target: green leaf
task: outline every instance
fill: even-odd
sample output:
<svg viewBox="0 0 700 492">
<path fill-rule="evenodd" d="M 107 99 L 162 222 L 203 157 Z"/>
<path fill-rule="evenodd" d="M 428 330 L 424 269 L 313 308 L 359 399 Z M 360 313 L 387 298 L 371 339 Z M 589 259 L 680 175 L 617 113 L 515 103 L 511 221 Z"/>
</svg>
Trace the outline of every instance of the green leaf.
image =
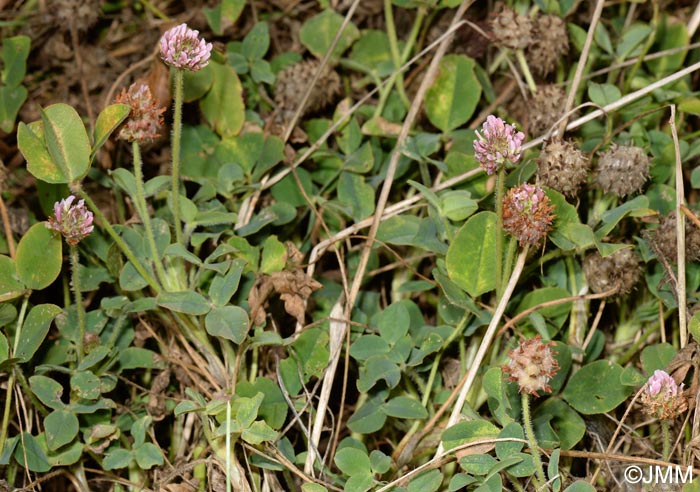
<svg viewBox="0 0 700 492">
<path fill-rule="evenodd" d="M 55 410 L 44 419 L 44 425 L 46 436 L 47 445 L 50 450 L 54 451 L 72 441 L 77 435 L 79 431 L 79 424 L 77 416 L 69 410 Z"/>
<path fill-rule="evenodd" d="M 656 38 L 659 42 L 658 47 L 654 47 L 655 52 L 662 52 L 666 50 L 687 46 L 690 42 L 690 37 L 685 23 L 674 19 L 667 15 L 664 23 L 660 23 L 656 34 Z M 649 72 L 658 75 L 666 74 L 678 70 L 684 66 L 685 59 L 687 55 L 687 50 L 681 50 L 680 52 L 672 54 L 656 59 L 645 62 L 647 64 Z"/>
<path fill-rule="evenodd" d="M 17 280 L 17 273 L 15 263 L 9 256 L 0 255 L 0 303 L 19 297 L 24 293 L 25 289 L 23 284 Z"/>
<path fill-rule="evenodd" d="M 357 41 L 353 46 L 350 55 L 350 59 L 372 70 L 375 70 L 378 76 L 383 77 L 387 76 L 393 71 L 394 67 L 393 61 L 390 49 L 390 44 L 388 36 L 384 31 L 376 30 L 364 30 Z"/>
<path fill-rule="evenodd" d="M 596 414 L 608 412 L 614 409 L 630 395 L 633 389 L 622 384 L 620 379 L 623 371 L 622 367 L 606 360 L 598 360 L 583 367 L 571 377 L 562 395 L 574 409 L 583 414 Z"/>
<path fill-rule="evenodd" d="M 381 391 L 373 396 L 353 414 L 349 419 L 347 424 L 351 431 L 362 434 L 369 434 L 377 431 L 383 427 L 386 421 L 387 417 L 383 410 L 383 405 L 387 395 L 387 391 Z"/>
<path fill-rule="evenodd" d="M 16 119 L 20 109 L 26 100 L 28 95 L 27 89 L 23 86 L 12 87 L 2 86 L 0 89 L 0 129 L 7 133 L 11 133 L 14 128 Z"/>
<path fill-rule="evenodd" d="M 572 449 L 584 437 L 586 429 L 586 424 L 579 414 L 563 401 L 555 396 L 547 399 L 543 404 L 539 405 L 533 415 L 533 423 L 537 439 L 541 446 L 552 447 L 559 447 L 562 449 Z"/>
<path fill-rule="evenodd" d="M 190 291 L 182 292 L 161 292 L 156 298 L 158 305 L 175 312 L 196 315 L 203 315 L 208 313 L 211 308 L 210 304 L 205 297 L 198 293 Z"/>
<path fill-rule="evenodd" d="M 279 241 L 275 235 L 271 235 L 264 242 L 260 268 L 261 273 L 269 274 L 283 270 L 287 260 L 287 249 L 284 244 Z"/>
<path fill-rule="evenodd" d="M 48 377 L 40 375 L 34 375 L 29 378 L 30 389 L 43 404 L 55 410 L 66 409 L 66 405 L 60 400 L 63 393 L 63 387 L 56 381 Z"/>
<path fill-rule="evenodd" d="M 236 22 L 245 7 L 246 1 L 244 0 L 223 0 L 212 8 L 204 8 L 204 14 L 212 30 L 216 35 L 221 36 L 226 28 Z"/>
<path fill-rule="evenodd" d="M 637 22 L 634 23 L 626 29 L 621 39 L 616 46 L 616 55 L 618 60 L 623 60 L 634 54 L 637 54 L 649 37 L 653 29 L 647 24 Z"/>
<path fill-rule="evenodd" d="M 376 335 L 361 335 L 351 346 L 350 351 L 350 355 L 358 361 L 363 361 L 375 355 L 387 355 L 391 349 L 388 343 L 382 338 Z"/>
<path fill-rule="evenodd" d="M 440 62 L 438 74 L 426 94 L 425 101 L 425 108 L 426 114 L 431 123 L 445 133 L 453 130 L 470 120 L 475 110 L 481 96 L 481 87 L 475 73 L 475 62 L 469 57 L 462 55 L 447 55 Z"/>
<path fill-rule="evenodd" d="M 340 29 L 343 22 L 343 16 L 329 9 L 307 20 L 303 25 L 299 34 L 301 43 L 315 56 L 320 59 L 326 54 Z M 331 55 L 331 60 L 337 62 L 344 51 L 352 45 L 355 40 L 359 37 L 359 31 L 355 25 L 350 22 L 342 33 Z"/>
<path fill-rule="evenodd" d="M 337 452 L 334 459 L 336 466 L 344 473 L 349 476 L 364 474 L 371 470 L 370 460 L 366 452 L 352 447 L 345 447 Z"/>
<path fill-rule="evenodd" d="M 491 423 L 484 420 L 474 420 L 459 423 L 448 428 L 442 433 L 442 440 L 446 450 L 450 449 L 472 441 L 487 438 L 496 438 L 500 430 Z"/>
<path fill-rule="evenodd" d="M 524 442 L 512 441 L 504 441 L 500 442 L 497 442 L 495 446 L 496 455 L 502 460 L 510 457 L 520 452 L 524 446 Z M 502 429 L 498 436 L 499 439 L 510 438 L 524 440 L 524 432 L 522 426 L 516 422 L 511 422 Z"/>
<path fill-rule="evenodd" d="M 257 22 L 245 37 L 242 43 L 242 54 L 249 60 L 262 59 L 268 50 L 270 41 L 269 34 L 269 25 L 265 22 Z"/>
<path fill-rule="evenodd" d="M 391 345 L 396 344 L 403 336 L 407 334 L 410 326 L 410 314 L 406 306 L 401 302 L 397 302 L 390 305 L 377 316 L 377 326 L 382 339 Z"/>
<path fill-rule="evenodd" d="M 27 168 L 30 173 L 37 178 L 48 183 L 66 183 L 69 181 L 61 169 L 58 168 L 50 156 L 45 144 L 41 122 L 35 122 L 28 126 L 20 121 L 17 132 L 17 142 L 20 150 L 27 162 Z"/>
<path fill-rule="evenodd" d="M 229 340 L 237 344 L 241 344 L 245 340 L 249 327 L 249 321 L 248 316 L 245 310 L 237 306 L 225 306 L 221 307 L 215 307 L 205 316 L 205 327 L 208 334 Z"/>
<path fill-rule="evenodd" d="M 469 219 L 458 231 L 448 249 L 446 257 L 446 267 L 450 279 L 466 291 L 472 298 L 495 289 L 495 253 L 496 234 L 501 232 L 496 230 L 496 215 L 491 212 L 480 212 Z"/>
<path fill-rule="evenodd" d="M 218 134 L 224 137 L 237 135 L 240 131 L 245 120 L 245 108 L 242 96 L 242 87 L 236 72 L 229 66 L 216 63 L 210 63 L 213 76 L 212 88 L 200 102 L 200 107 L 206 119 L 214 128 Z"/>
<path fill-rule="evenodd" d="M 23 432 L 21 437 L 15 449 L 14 456 L 15 460 L 23 467 L 30 471 L 40 473 L 48 472 L 51 468 L 45 451 L 40 444 L 38 439 L 34 436 L 27 432 Z"/>
<path fill-rule="evenodd" d="M 453 221 L 459 222 L 464 220 L 478 210 L 478 203 L 475 199 L 471 198 L 471 193 L 466 190 L 455 190 L 453 191 L 448 191 L 440 195 L 439 201 L 441 213 L 449 219 Z"/>
<path fill-rule="evenodd" d="M 649 345 L 644 348 L 641 353 L 641 358 L 642 366 L 646 375 L 651 376 L 655 370 L 663 370 L 669 363 L 677 353 L 677 349 L 668 343 L 661 343 L 653 345 Z"/>
<path fill-rule="evenodd" d="M 391 457 L 378 450 L 373 450 L 369 456 L 371 465 L 372 473 L 383 474 L 390 470 L 392 463 Z"/>
<path fill-rule="evenodd" d="M 418 400 L 404 396 L 398 396 L 386 402 L 383 408 L 385 413 L 389 416 L 405 419 L 424 419 L 428 416 L 427 411 Z"/>
<path fill-rule="evenodd" d="M 287 402 L 277 383 L 268 378 L 258 377 L 253 384 L 246 382 L 240 382 L 236 387 L 236 393 L 238 396 L 251 398 L 261 392 L 265 397 L 259 409 L 258 414 L 268 425 L 274 429 L 279 429 L 284 425 L 288 410 Z"/>
<path fill-rule="evenodd" d="M 279 434 L 271 428 L 265 421 L 256 421 L 249 427 L 244 429 L 241 435 L 242 439 L 250 444 L 257 445 L 266 441 L 271 442 L 277 440 Z"/>
<path fill-rule="evenodd" d="M 587 482 L 582 480 L 578 480 L 566 488 L 563 492 L 596 492 L 596 488 Z"/>
<path fill-rule="evenodd" d="M 195 72 L 185 71 L 183 75 L 183 101 L 187 103 L 193 102 L 200 99 L 210 90 L 213 83 L 213 74 L 211 64 L 210 64 Z"/>
<path fill-rule="evenodd" d="M 62 239 L 60 234 L 54 234 L 46 227 L 46 223 L 42 222 L 33 225 L 24 235 L 17 246 L 16 255 L 16 265 L 18 278 L 28 289 L 39 290 L 46 288 L 56 280 L 63 266 L 62 247 Z M 41 264 L 41 268 L 36 267 Z"/>
<path fill-rule="evenodd" d="M 221 307 L 227 304 L 238 289 L 239 284 L 242 272 L 246 264 L 245 260 L 236 259 L 232 261 L 227 273 L 224 275 L 216 275 L 212 280 L 208 293 L 214 305 Z"/>
<path fill-rule="evenodd" d="M 68 104 L 58 103 L 41 110 L 41 118 L 47 148 L 53 162 L 66 176 L 70 183 L 81 179 L 87 174 L 90 164 L 90 145 L 87 133 L 79 114 Z"/>
<path fill-rule="evenodd" d="M 14 356 L 22 362 L 26 362 L 30 360 L 43 342 L 55 317 L 62 312 L 61 308 L 52 304 L 42 304 L 33 307 L 27 316 L 23 326 L 20 338 L 16 345 L 17 349 Z"/>
<path fill-rule="evenodd" d="M 25 77 L 27 60 L 30 50 L 30 45 L 31 39 L 27 36 L 22 35 L 5 38 L 2 43 L 2 58 L 3 64 L 2 77 L 2 81 L 5 86 L 12 88 L 20 85 Z"/>
<path fill-rule="evenodd" d="M 375 192 L 371 185 L 366 183 L 363 177 L 357 174 L 346 172 L 341 172 L 337 186 L 338 200 L 350 206 L 353 219 L 358 222 L 372 214 L 375 206 Z"/>
<path fill-rule="evenodd" d="M 319 484 L 312 482 L 308 482 L 303 484 L 301 488 L 302 492 L 328 492 L 327 488 Z"/>
<path fill-rule="evenodd" d="M 162 451 L 154 443 L 144 443 L 133 451 L 133 455 L 139 467 L 145 470 L 152 468 L 154 466 L 161 466 L 164 462 Z"/>
<path fill-rule="evenodd" d="M 97 152 L 106 141 L 114 130 L 129 116 L 131 109 L 130 105 L 122 104 L 112 104 L 103 109 L 98 116 L 95 125 L 93 136 L 94 143 L 91 153 L 90 160 L 92 161 Z"/>
<path fill-rule="evenodd" d="M 90 371 L 83 371 L 72 374 L 70 382 L 72 391 L 78 398 L 86 400 L 95 400 L 99 398 L 100 394 L 100 388 L 101 386 L 100 379 Z"/>
<path fill-rule="evenodd" d="M 408 486 L 408 492 L 434 492 L 439 489 L 443 479 L 441 471 L 436 469 L 421 472 L 416 478 L 412 479 Z"/>
<path fill-rule="evenodd" d="M 132 455 L 131 451 L 121 448 L 117 448 L 113 450 L 106 453 L 104 458 L 102 462 L 102 466 L 105 470 L 109 470 L 125 468 L 128 466 L 132 459 Z"/>
<path fill-rule="evenodd" d="M 603 107 L 620 99 L 623 96 L 617 86 L 610 84 L 601 84 L 590 82 L 588 85 L 588 91 L 589 99 L 596 104 Z"/>
<path fill-rule="evenodd" d="M 129 347 L 119 352 L 119 359 L 121 367 L 125 370 L 139 368 L 150 368 L 154 367 L 156 353 L 152 351 L 141 347 Z"/>
</svg>

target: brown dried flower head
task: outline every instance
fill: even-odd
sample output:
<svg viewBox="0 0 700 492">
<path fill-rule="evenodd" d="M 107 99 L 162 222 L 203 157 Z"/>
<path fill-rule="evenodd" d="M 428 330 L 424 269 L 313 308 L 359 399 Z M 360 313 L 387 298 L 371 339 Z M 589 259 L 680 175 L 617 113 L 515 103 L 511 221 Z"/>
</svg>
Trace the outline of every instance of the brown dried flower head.
<svg viewBox="0 0 700 492">
<path fill-rule="evenodd" d="M 519 14 L 509 7 L 505 7 L 491 20 L 490 25 L 496 43 L 497 45 L 513 49 L 524 49 L 528 47 L 532 40 L 532 33 L 533 27 L 531 19 L 527 16 Z"/>
<path fill-rule="evenodd" d="M 536 74 L 543 76 L 547 75 L 554 71 L 560 59 L 568 54 L 569 46 L 568 35 L 565 22 L 559 17 L 554 15 L 538 15 L 533 23 L 532 34 L 532 42 L 528 45 L 526 53 L 528 64 Z"/>
<path fill-rule="evenodd" d="M 614 143 L 609 150 L 601 154 L 598 161 L 597 176 L 597 184 L 605 191 L 623 197 L 641 190 L 649 175 L 649 168 L 651 160 L 647 154 L 642 148 L 634 146 L 618 146 Z"/>
<path fill-rule="evenodd" d="M 135 141 L 141 143 L 152 141 L 159 137 L 158 132 L 164 123 L 162 115 L 166 108 L 159 108 L 152 96 L 149 87 L 144 84 L 132 84 L 128 90 L 124 89 L 116 98 L 116 102 L 128 105 L 131 109 L 129 116 L 128 116 L 118 134 L 118 138 L 131 142 Z"/>
<path fill-rule="evenodd" d="M 528 133 L 532 136 L 539 136 L 548 132 L 563 115 L 566 101 L 566 94 L 563 89 L 555 85 L 540 85 L 537 91 L 527 103 L 529 116 L 528 125 Z"/>
<path fill-rule="evenodd" d="M 546 236 L 547 232 L 551 230 L 554 217 L 553 213 L 554 207 L 542 189 L 531 184 L 525 183 L 508 191 L 503 201 L 503 228 L 509 233 L 518 239 L 520 245 L 538 245 Z"/>
<path fill-rule="evenodd" d="M 537 174 L 540 184 L 551 188 L 567 196 L 575 196 L 581 184 L 585 182 L 589 172 L 590 162 L 587 156 L 582 152 L 570 141 L 558 139 L 552 140 L 545 145 L 538 159 L 538 169 Z"/>
<path fill-rule="evenodd" d="M 676 213 L 673 211 L 660 219 L 659 226 L 654 230 L 650 230 L 644 231 L 643 235 L 651 244 L 657 255 L 661 255 L 668 261 L 672 263 L 677 263 L 677 248 Z M 700 260 L 700 229 L 688 219 L 685 219 L 685 227 L 686 261 L 696 261 Z"/>
<path fill-rule="evenodd" d="M 635 252 L 633 248 L 623 248 L 604 258 L 597 252 L 590 254 L 584 259 L 583 266 L 583 271 L 589 286 L 593 292 L 598 293 L 604 292 L 616 287 L 617 289 L 617 294 L 622 295 L 629 293 L 639 280 L 641 271 L 639 265 L 640 258 Z"/>
<path fill-rule="evenodd" d="M 315 73 L 321 65 L 319 60 L 314 59 L 300 62 L 287 67 L 278 74 L 275 86 L 275 101 L 279 106 L 283 121 L 290 121 L 300 105 L 305 92 L 312 80 Z M 324 89 L 312 91 L 303 109 L 302 116 L 322 109 L 331 103 L 341 91 L 341 83 L 339 75 L 332 67 L 325 65 L 315 85 Z"/>
<path fill-rule="evenodd" d="M 549 384 L 550 379 L 555 376 L 559 368 L 558 364 L 550 347 L 555 346 L 554 342 L 543 343 L 540 335 L 528 340 L 522 340 L 519 346 L 509 352 L 510 361 L 501 368 L 508 377 L 508 381 L 517 382 L 521 393 L 527 393 L 536 396 L 538 391 L 550 392 L 551 388 Z"/>
</svg>

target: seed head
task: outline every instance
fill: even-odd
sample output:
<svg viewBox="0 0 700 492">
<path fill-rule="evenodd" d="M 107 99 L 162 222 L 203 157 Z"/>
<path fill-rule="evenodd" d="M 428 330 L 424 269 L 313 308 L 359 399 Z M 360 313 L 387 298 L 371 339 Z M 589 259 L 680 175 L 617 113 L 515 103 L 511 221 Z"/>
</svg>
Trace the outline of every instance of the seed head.
<svg viewBox="0 0 700 492">
<path fill-rule="evenodd" d="M 165 32 L 161 38 L 160 43 L 160 56 L 167 65 L 177 68 L 195 72 L 203 68 L 208 64 L 211 54 L 212 44 L 198 37 L 199 31 L 190 29 L 184 23 Z"/>
<path fill-rule="evenodd" d="M 555 217 L 552 213 L 554 208 L 549 199 L 541 188 L 527 183 L 514 188 L 510 189 L 504 198 L 503 205 L 503 228 L 517 239 L 522 247 L 526 244 L 533 245 L 539 244 L 550 230 Z"/>
<path fill-rule="evenodd" d="M 641 402 L 646 413 L 653 417 L 663 420 L 669 420 L 674 418 L 687 410 L 687 404 L 682 394 L 683 388 L 683 383 L 679 386 L 669 374 L 662 370 L 656 370 L 653 375 L 649 378 L 643 390 L 641 397 Z"/>
<path fill-rule="evenodd" d="M 517 382 L 521 393 L 528 393 L 536 396 L 538 391 L 551 391 L 549 384 L 550 379 L 555 376 L 559 368 L 558 364 L 550 347 L 555 346 L 554 342 L 543 343 L 539 334 L 534 339 L 522 340 L 519 346 L 508 353 L 510 359 L 508 363 L 502 367 L 503 372 L 508 375 L 508 381 Z"/>
<path fill-rule="evenodd" d="M 645 230 L 643 235 L 651 244 L 657 255 L 663 256 L 666 260 L 672 263 L 677 263 L 677 220 L 676 213 L 673 211 L 660 219 L 659 226 L 654 230 Z M 686 249 L 685 253 L 686 261 L 691 262 L 700 260 L 700 230 L 691 220 L 685 219 L 685 241 Z"/>
<path fill-rule="evenodd" d="M 632 248 L 624 248 L 616 251 L 609 256 L 603 257 L 597 252 L 588 255 L 583 262 L 583 271 L 589 286 L 594 293 L 601 293 L 617 287 L 617 294 L 622 295 L 629 293 L 639 280 L 640 276 L 639 257 Z"/>
<path fill-rule="evenodd" d="M 590 161 L 571 141 L 555 138 L 545 145 L 538 159 L 538 169 L 537 174 L 540 184 L 554 189 L 567 196 L 575 196 L 581 184 L 585 182 L 588 175 Z"/>
<path fill-rule="evenodd" d="M 633 146 L 618 146 L 613 143 L 610 150 L 600 155 L 598 163 L 597 178 L 597 183 L 605 192 L 609 192 L 622 197 L 640 191 L 649 176 L 650 159 L 645 151 L 639 147 Z"/>
<path fill-rule="evenodd" d="M 534 72 L 542 76 L 546 76 L 555 69 L 560 59 L 567 55 L 569 48 L 569 39 L 565 22 L 560 17 L 553 15 L 540 15 L 535 20 L 533 24 L 532 35 L 532 42 L 528 45 L 526 53 L 528 64 Z"/>
<path fill-rule="evenodd" d="M 54 204 L 54 216 L 50 217 L 46 227 L 62 234 L 68 244 L 75 246 L 92 232 L 93 228 L 93 213 L 87 210 L 83 199 L 73 206 L 75 196 L 71 195 L 70 196 Z"/>
<path fill-rule="evenodd" d="M 155 140 L 159 136 L 158 132 L 160 128 L 164 123 L 162 114 L 166 108 L 159 108 L 152 96 L 149 87 L 144 84 L 132 84 L 128 90 L 124 89 L 116 98 L 116 102 L 128 105 L 131 109 L 129 116 L 124 123 L 118 135 L 118 138 L 131 142 L 135 141 L 143 143 Z"/>
<path fill-rule="evenodd" d="M 514 125 L 507 124 L 500 118 L 490 114 L 482 127 L 482 134 L 476 132 L 478 138 L 474 142 L 474 149 L 476 158 L 489 175 L 493 174 L 501 168 L 506 162 L 517 163 L 520 158 L 522 150 L 522 146 L 525 136 L 523 132 L 517 132 Z"/>
<path fill-rule="evenodd" d="M 527 16 L 519 14 L 509 7 L 504 7 L 491 21 L 491 29 L 497 45 L 513 49 L 524 49 L 532 42 L 532 32 L 533 28 L 531 19 Z"/>
<path fill-rule="evenodd" d="M 549 131 L 552 127 L 563 115 L 567 96 L 563 89 L 555 85 L 540 85 L 537 91 L 527 103 L 529 117 L 527 130 L 530 136 L 539 136 Z"/>
</svg>

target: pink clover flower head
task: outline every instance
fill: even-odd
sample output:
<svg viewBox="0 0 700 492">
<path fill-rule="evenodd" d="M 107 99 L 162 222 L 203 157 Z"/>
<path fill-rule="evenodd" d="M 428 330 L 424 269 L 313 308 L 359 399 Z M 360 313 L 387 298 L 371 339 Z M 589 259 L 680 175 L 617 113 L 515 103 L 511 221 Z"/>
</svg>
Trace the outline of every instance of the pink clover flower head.
<svg viewBox="0 0 700 492">
<path fill-rule="evenodd" d="M 476 159 L 489 175 L 496 173 L 506 162 L 517 163 L 520 158 L 522 151 L 522 146 L 525 136 L 523 132 L 518 132 L 514 125 L 507 124 L 500 118 L 490 114 L 482 127 L 482 133 L 476 132 L 478 138 L 473 142 Z"/>
<path fill-rule="evenodd" d="M 131 109 L 129 116 L 125 121 L 118 134 L 118 138 L 131 142 L 135 141 L 143 143 L 155 140 L 159 135 L 159 131 L 164 123 L 162 114 L 166 108 L 159 108 L 152 96 L 149 87 L 145 84 L 138 85 L 133 83 L 128 90 L 124 89 L 116 98 L 116 102 L 128 105 Z"/>
<path fill-rule="evenodd" d="M 517 187 L 510 189 L 503 200 L 503 228 L 509 233 L 519 240 L 520 245 L 537 245 L 543 240 L 551 229 L 555 217 L 553 213 L 554 207 L 541 187 L 525 183 Z"/>
<path fill-rule="evenodd" d="M 46 226 L 47 228 L 58 232 L 64 236 L 68 244 L 72 245 L 76 245 L 93 231 L 93 213 L 87 210 L 83 200 L 79 200 L 75 205 L 74 202 L 76 197 L 72 195 L 54 204 L 54 216 L 50 218 Z"/>
<path fill-rule="evenodd" d="M 188 28 L 184 23 L 165 32 L 160 40 L 160 56 L 167 65 L 177 68 L 195 72 L 205 67 L 208 63 L 211 55 L 212 47 L 212 43 L 208 43 L 203 39 L 199 39 L 199 31 Z"/>
<path fill-rule="evenodd" d="M 649 378 L 643 390 L 641 397 L 642 404 L 646 413 L 656 418 L 664 420 L 673 419 L 687 409 L 687 404 L 682 394 L 683 390 L 683 383 L 679 386 L 673 378 L 669 374 L 662 370 L 656 370 L 653 375 Z"/>
</svg>

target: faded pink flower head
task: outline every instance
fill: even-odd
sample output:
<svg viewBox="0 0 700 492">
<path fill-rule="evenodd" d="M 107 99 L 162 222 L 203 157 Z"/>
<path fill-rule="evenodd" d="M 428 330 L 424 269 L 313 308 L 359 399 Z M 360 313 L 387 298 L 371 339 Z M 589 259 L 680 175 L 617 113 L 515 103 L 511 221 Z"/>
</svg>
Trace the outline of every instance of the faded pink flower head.
<svg viewBox="0 0 700 492">
<path fill-rule="evenodd" d="M 531 184 L 525 183 L 517 187 L 510 189 L 503 200 L 503 228 L 509 233 L 519 240 L 521 246 L 526 244 L 535 245 L 541 241 L 552 227 L 552 223 L 555 217 L 552 213 L 554 208 L 549 199 L 541 188 Z"/>
<path fill-rule="evenodd" d="M 523 132 L 517 132 L 515 126 L 506 123 L 500 118 L 490 114 L 482 127 L 482 133 L 476 132 L 478 139 L 474 141 L 474 149 L 476 158 L 489 175 L 491 175 L 498 171 L 508 161 L 514 164 L 521 158 L 522 146 L 525 136 Z"/>
<path fill-rule="evenodd" d="M 87 210 L 83 199 L 74 205 L 75 196 L 72 195 L 54 204 L 54 216 L 50 217 L 46 227 L 62 234 L 70 245 L 76 245 L 93 231 L 93 213 Z"/>
<path fill-rule="evenodd" d="M 176 68 L 195 72 L 203 68 L 208 64 L 211 54 L 212 44 L 198 37 L 199 31 L 191 29 L 184 23 L 165 32 L 161 38 L 160 43 L 160 56 L 166 64 Z"/>
<path fill-rule="evenodd" d="M 678 386 L 674 379 L 669 374 L 662 370 L 656 370 L 653 375 L 649 378 L 644 388 L 641 396 L 641 400 L 645 413 L 659 419 L 665 420 L 672 419 L 683 412 L 687 409 L 687 403 L 682 395 L 683 385 Z"/>
<path fill-rule="evenodd" d="M 128 105 L 131 109 L 129 116 L 125 121 L 118 134 L 118 138 L 131 142 L 135 141 L 142 143 L 155 140 L 159 135 L 159 131 L 164 122 L 162 114 L 166 108 L 159 108 L 152 96 L 149 87 L 145 84 L 132 84 L 128 90 L 124 89 L 116 98 L 116 102 Z"/>
<path fill-rule="evenodd" d="M 559 369 L 559 365 L 551 349 L 555 344 L 551 342 L 547 343 L 542 342 L 541 336 L 538 335 L 532 339 L 522 340 L 518 347 L 508 353 L 510 359 L 508 363 L 501 368 L 507 376 L 509 381 L 518 383 L 519 391 L 537 396 L 537 391 L 552 391 L 549 383 L 550 379 L 555 376 Z"/>
</svg>

